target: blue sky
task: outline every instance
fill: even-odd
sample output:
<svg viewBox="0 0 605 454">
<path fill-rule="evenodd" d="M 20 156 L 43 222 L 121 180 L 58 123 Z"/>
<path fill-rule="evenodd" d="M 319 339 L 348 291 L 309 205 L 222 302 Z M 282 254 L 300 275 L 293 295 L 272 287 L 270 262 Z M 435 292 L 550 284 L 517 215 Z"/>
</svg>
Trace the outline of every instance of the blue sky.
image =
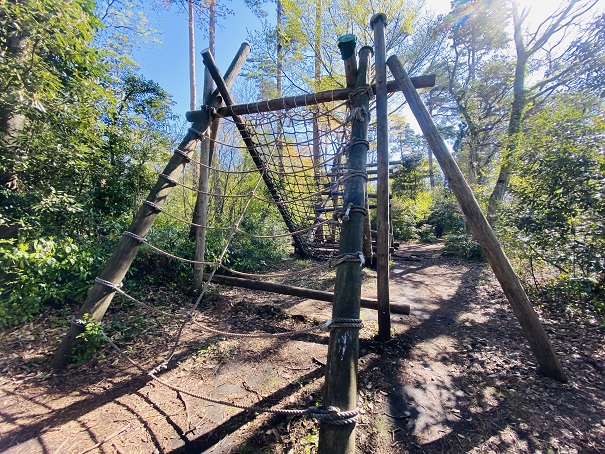
<svg viewBox="0 0 605 454">
<path fill-rule="evenodd" d="M 142 74 L 158 83 L 173 96 L 174 103 L 173 112 L 182 116 L 189 108 L 188 35 L 188 21 L 186 13 L 177 8 L 173 7 L 168 11 L 158 14 L 156 18 L 162 44 L 147 46 L 134 53 L 135 60 L 139 63 Z M 215 58 L 220 69 L 224 73 L 241 44 L 247 39 L 248 31 L 260 28 L 261 23 L 245 5 L 242 0 L 229 0 L 226 5 L 235 13 L 219 20 L 216 36 L 216 44 Z M 202 50 L 208 47 L 208 39 L 206 33 L 198 27 L 196 31 L 196 56 L 198 99 L 203 84 L 203 75 L 204 67 L 200 54 Z M 152 11 L 148 11 L 150 19 L 157 14 Z M 272 4 L 267 4 L 267 9 L 271 8 Z"/>
<path fill-rule="evenodd" d="M 182 116 L 189 108 L 188 42 L 188 20 L 184 9 L 173 7 L 169 10 L 163 10 L 159 13 L 149 10 L 147 14 L 152 22 L 157 21 L 157 27 L 162 44 L 146 46 L 134 54 L 135 60 L 139 63 L 142 74 L 158 83 L 173 96 L 174 103 L 173 112 Z M 221 71 L 225 71 L 242 42 L 247 40 L 248 32 L 259 29 L 262 23 L 245 5 L 243 0 L 225 0 L 225 5 L 235 13 L 219 20 L 217 29 L 215 58 Z M 198 25 L 196 32 L 197 76 L 198 98 L 202 87 L 204 66 L 199 52 L 208 47 L 207 36 Z M 545 9 L 555 9 L 556 5 L 546 5 L 540 0 L 520 0 L 522 6 L 531 7 L 532 15 L 539 14 Z M 450 0 L 426 0 L 425 7 L 440 13 L 446 13 L 449 9 Z M 269 13 L 270 21 L 275 22 L 275 4 L 267 2 L 263 5 Z"/>
</svg>

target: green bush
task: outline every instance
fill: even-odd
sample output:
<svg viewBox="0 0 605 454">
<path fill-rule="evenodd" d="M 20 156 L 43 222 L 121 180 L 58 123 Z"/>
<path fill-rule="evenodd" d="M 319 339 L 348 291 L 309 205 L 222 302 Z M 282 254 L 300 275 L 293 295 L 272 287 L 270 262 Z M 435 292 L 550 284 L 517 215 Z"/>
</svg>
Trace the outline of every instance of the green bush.
<svg viewBox="0 0 605 454">
<path fill-rule="evenodd" d="M 64 305 L 71 303 L 83 297 L 91 284 L 91 282 L 107 255 L 107 244 L 103 242 L 94 242 L 88 241 L 78 244 L 71 238 L 59 240 L 52 238 L 41 238 L 28 243 L 18 243 L 14 240 L 0 240 L 0 262 L 2 269 L 0 273 L 0 325 L 9 326 L 25 322 L 29 320 L 42 309 L 44 304 L 51 303 Z"/>
<path fill-rule="evenodd" d="M 93 357 L 97 352 L 99 348 L 107 342 L 107 338 L 103 332 L 100 323 L 97 321 L 90 319 L 90 314 L 84 314 L 83 320 L 85 323 L 85 327 L 83 332 L 76 337 L 82 341 L 75 345 L 75 347 L 72 352 L 73 360 L 78 363 L 86 361 Z"/>
<path fill-rule="evenodd" d="M 466 260 L 479 261 L 485 261 L 484 255 L 480 247 L 471 235 L 465 234 L 455 234 L 446 236 L 444 248 L 444 252 L 447 254 L 462 258 Z"/>
<path fill-rule="evenodd" d="M 437 197 L 434 203 L 430 208 L 430 213 L 426 222 L 434 227 L 435 236 L 438 238 L 448 234 L 459 234 L 463 232 L 465 223 L 463 215 L 455 198 L 448 192 Z"/>
<path fill-rule="evenodd" d="M 430 207 L 433 203 L 433 199 L 430 192 L 421 192 L 413 199 L 396 197 L 391 200 L 391 212 L 394 237 L 399 240 L 406 241 L 427 240 L 431 235 L 424 226 L 430 213 Z"/>
<path fill-rule="evenodd" d="M 568 312 L 577 313 L 581 313 L 582 315 L 595 316 L 605 324 L 605 290 L 602 284 L 593 279 L 587 278 L 567 277 L 559 276 L 542 282 L 538 289 L 538 298 L 554 304 L 549 304 L 549 308 L 560 309 Z"/>
</svg>

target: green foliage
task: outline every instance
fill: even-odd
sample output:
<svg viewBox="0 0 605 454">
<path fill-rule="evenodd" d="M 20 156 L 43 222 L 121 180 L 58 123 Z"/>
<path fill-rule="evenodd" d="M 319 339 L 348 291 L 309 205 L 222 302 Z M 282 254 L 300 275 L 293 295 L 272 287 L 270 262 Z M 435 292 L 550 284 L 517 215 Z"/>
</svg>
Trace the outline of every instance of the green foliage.
<svg viewBox="0 0 605 454">
<path fill-rule="evenodd" d="M 107 242 L 92 241 L 78 243 L 70 238 L 56 239 L 50 238 L 34 240 L 30 243 L 19 243 L 13 240 L 0 240 L 0 262 L 2 271 L 0 271 L 0 325 L 14 325 L 28 321 L 41 310 L 44 304 L 53 304 L 62 305 L 69 304 L 84 296 L 95 274 L 107 254 L 108 248 Z"/>
<path fill-rule="evenodd" d="M 107 340 L 99 322 L 91 319 L 90 314 L 84 314 L 83 320 L 85 323 L 85 328 L 83 332 L 76 337 L 82 341 L 76 344 L 72 352 L 72 358 L 76 363 L 80 363 L 89 360 L 98 352 L 99 348 L 107 342 Z"/>
<path fill-rule="evenodd" d="M 485 261 L 485 257 L 480 247 L 471 235 L 467 234 L 452 234 L 445 237 L 444 252 L 447 254 L 462 258 L 466 260 L 477 261 Z"/>
<path fill-rule="evenodd" d="M 513 181 L 514 204 L 500 225 L 503 237 L 518 258 L 529 262 L 534 279 L 550 294 L 560 293 L 570 305 L 582 302 L 589 308 L 593 303 L 589 301 L 594 297 L 595 309 L 602 306 L 600 286 L 605 280 L 605 218 L 605 160 L 602 153 L 602 138 L 605 131 L 605 124 L 589 98 L 566 94 L 553 99 L 548 109 L 532 118 L 524 135 L 519 138 L 519 148 L 522 154 L 517 176 Z M 539 271 L 548 277 L 542 285 L 535 276 Z M 591 291 L 583 290 L 590 283 Z"/>
<path fill-rule="evenodd" d="M 605 164 L 600 143 L 605 126 L 599 117 L 590 117 L 580 104 L 574 105 L 574 97 L 565 96 L 558 102 L 553 104 L 553 109 L 536 116 L 531 123 L 531 127 L 520 140 L 523 155 L 518 177 L 514 180 L 515 212 L 511 220 L 519 230 L 525 244 L 536 257 L 569 277 L 594 277 L 598 279 L 605 274 L 605 264 L 603 252 L 605 248 L 605 218 Z"/>
<path fill-rule="evenodd" d="M 541 282 L 538 291 L 537 298 L 553 304 L 549 304 L 549 307 L 577 315 L 582 317 L 595 315 L 605 324 L 605 289 L 602 282 L 598 282 L 593 279 L 585 278 L 575 278 L 558 276 L 558 277 Z"/>
<path fill-rule="evenodd" d="M 411 199 L 393 198 L 391 202 L 391 207 L 393 230 L 395 238 L 404 241 L 410 241 L 423 239 L 427 240 L 431 236 L 427 234 L 427 230 L 424 226 L 430 213 L 430 206 L 434 203 L 430 192 L 422 192 L 417 194 L 415 198 Z"/>
<path fill-rule="evenodd" d="M 392 193 L 396 196 L 412 199 L 416 198 L 419 193 L 424 190 L 426 186 L 425 181 L 428 176 L 428 163 L 423 153 L 404 154 L 401 158 L 402 163 L 397 165 L 395 171 L 392 176 Z"/>
<path fill-rule="evenodd" d="M 448 234 L 458 234 L 463 232 L 465 222 L 464 217 L 460 209 L 457 201 L 453 195 L 449 190 L 445 190 L 440 193 L 435 195 L 435 200 L 433 204 L 430 208 L 430 213 L 426 222 L 433 226 L 436 238 Z"/>
</svg>

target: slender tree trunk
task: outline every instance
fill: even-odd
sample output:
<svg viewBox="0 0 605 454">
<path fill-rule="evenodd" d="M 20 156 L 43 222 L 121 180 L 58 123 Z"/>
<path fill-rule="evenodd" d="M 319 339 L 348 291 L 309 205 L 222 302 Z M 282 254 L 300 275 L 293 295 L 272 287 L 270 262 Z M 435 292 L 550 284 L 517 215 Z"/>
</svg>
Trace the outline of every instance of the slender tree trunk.
<svg viewBox="0 0 605 454">
<path fill-rule="evenodd" d="M 321 16 L 322 8 L 322 0 L 316 0 L 315 7 L 315 26 L 314 49 L 314 88 L 315 92 L 319 92 L 321 85 L 321 58 L 322 20 Z M 312 123 L 313 145 L 313 155 L 314 177 L 317 188 L 321 190 L 321 169 L 317 167 L 321 159 L 321 145 L 319 127 L 319 113 L 314 113 Z M 317 227 L 316 236 L 318 240 L 323 241 L 324 237 L 323 232 L 323 226 Z M 321 205 L 322 199 L 319 194 L 316 201 L 317 205 Z"/>
<path fill-rule="evenodd" d="M 212 161 L 213 139 L 215 139 L 218 128 L 218 119 L 214 119 L 210 128 L 211 132 L 211 136 L 203 139 L 200 150 L 200 161 L 202 165 L 199 170 L 198 191 L 196 202 L 193 222 L 198 225 L 195 236 L 196 247 L 195 252 L 195 260 L 202 263 L 205 259 L 206 231 L 209 198 L 208 194 L 210 173 L 209 168 Z M 216 9 L 216 0 L 211 0 L 209 6 L 209 50 L 214 55 L 215 41 Z M 203 95 L 204 103 L 208 104 L 213 88 L 213 82 L 208 70 L 206 68 L 204 82 Z M 194 289 L 199 290 L 203 285 L 203 281 L 204 265 L 196 265 L 194 268 Z"/>
<path fill-rule="evenodd" d="M 26 159 L 25 152 L 21 146 L 21 136 L 26 124 L 26 116 L 21 113 L 19 95 L 15 88 L 9 88 L 9 92 L 5 98 L 7 103 L 0 105 L 0 186 L 13 191 L 17 190 L 19 185 L 18 170 L 15 164 L 19 159 Z M 7 40 L 6 53 L 12 59 L 23 61 L 27 56 L 29 34 L 27 30 L 20 30 Z M 18 234 L 19 224 L 0 225 L 0 238 L 15 238 Z"/>
<path fill-rule="evenodd" d="M 522 28 L 522 16 L 521 18 L 515 1 L 513 4 L 514 37 L 517 56 L 513 86 L 513 99 L 507 134 L 507 140 L 502 152 L 501 165 L 498 177 L 488 203 L 488 219 L 493 226 L 500 206 L 504 198 L 509 185 L 512 170 L 515 156 L 517 150 L 518 136 L 521 131 L 522 120 L 526 103 L 525 74 L 526 76 L 527 65 L 530 54 L 524 44 Z"/>
<path fill-rule="evenodd" d="M 276 83 L 277 97 L 280 98 L 283 96 L 283 38 L 283 5 L 281 0 L 277 0 L 277 19 L 276 58 L 277 62 L 276 73 Z M 278 163 L 280 172 L 285 172 L 283 150 L 283 125 L 281 117 L 278 120 L 277 142 L 278 158 Z"/>
<path fill-rule="evenodd" d="M 195 52 L 195 24 L 194 5 L 193 0 L 188 0 L 188 26 L 189 48 L 189 68 L 190 90 L 190 110 L 195 110 L 197 105 L 196 84 Z"/>
</svg>

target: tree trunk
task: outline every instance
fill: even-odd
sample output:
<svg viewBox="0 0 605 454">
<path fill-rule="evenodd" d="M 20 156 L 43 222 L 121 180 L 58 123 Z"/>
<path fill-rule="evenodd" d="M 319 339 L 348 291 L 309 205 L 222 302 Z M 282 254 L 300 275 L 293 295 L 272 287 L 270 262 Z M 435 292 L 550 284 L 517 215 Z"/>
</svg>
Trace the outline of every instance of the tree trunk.
<svg viewBox="0 0 605 454">
<path fill-rule="evenodd" d="M 216 137 L 218 125 L 218 119 L 214 119 L 210 128 L 211 131 L 210 136 L 202 140 L 200 151 L 200 167 L 198 177 L 198 190 L 193 219 L 193 223 L 198 225 L 195 234 L 195 261 L 203 262 L 205 257 L 206 231 L 209 197 L 207 194 L 210 186 L 209 183 L 210 173 L 209 168 L 212 161 L 213 141 Z M 211 0 L 209 6 L 209 46 L 210 52 L 214 53 L 215 41 L 216 9 L 216 0 Z M 206 69 L 204 78 L 203 97 L 204 104 L 208 104 L 212 94 L 213 86 L 212 78 Z M 202 289 L 203 284 L 204 265 L 194 265 L 194 290 Z"/>
<path fill-rule="evenodd" d="M 196 79 L 195 56 L 195 20 L 193 0 L 188 0 L 188 26 L 189 48 L 189 68 L 190 90 L 190 109 L 195 111 L 197 102 L 196 95 Z"/>
</svg>

